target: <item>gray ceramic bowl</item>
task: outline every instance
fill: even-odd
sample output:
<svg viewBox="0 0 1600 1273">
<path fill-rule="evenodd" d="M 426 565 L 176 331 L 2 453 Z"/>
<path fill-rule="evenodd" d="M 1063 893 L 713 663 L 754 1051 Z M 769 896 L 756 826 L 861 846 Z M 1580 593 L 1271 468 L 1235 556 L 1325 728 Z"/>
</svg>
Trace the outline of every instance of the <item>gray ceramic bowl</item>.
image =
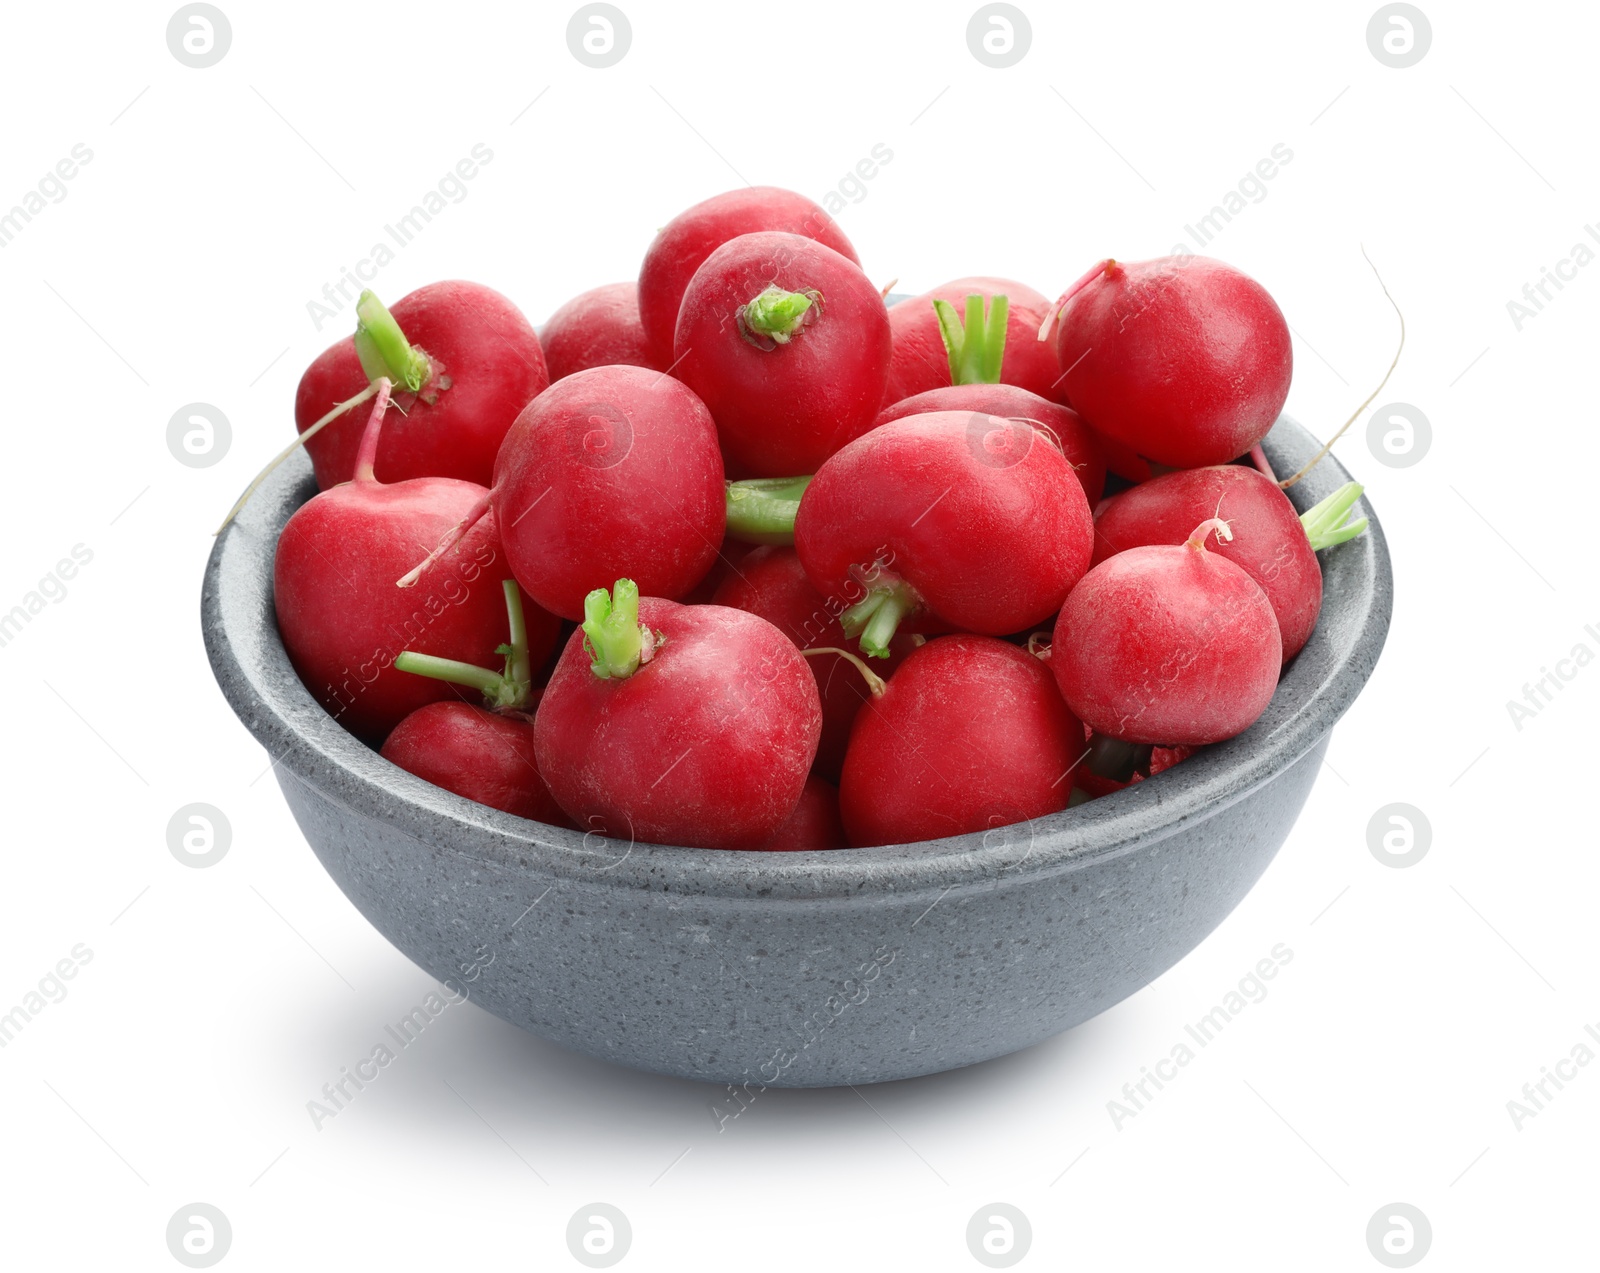
<svg viewBox="0 0 1600 1273">
<path fill-rule="evenodd" d="M 277 634 L 272 601 L 273 544 L 287 517 L 316 490 L 303 455 L 272 476 L 215 545 L 204 579 L 201 619 L 218 684 L 241 719 L 274 760 L 277 778 L 306 838 L 340 889 L 385 936 L 426 971 L 508 1021 L 579 1052 L 621 1064 L 700 1080 L 780 1086 L 862 1084 L 937 1072 L 1004 1055 L 1064 1031 L 1130 996 L 1188 953 L 1234 909 L 1285 840 L 1317 775 L 1331 730 L 1366 681 L 1384 643 L 1392 602 L 1386 542 L 1375 519 L 1366 535 L 1322 554 L 1326 596 L 1318 630 L 1285 675 L 1265 715 L 1247 732 L 1126 791 L 1033 823 L 927 843 L 826 853 L 759 854 L 620 843 L 521 820 L 455 796 L 391 765 L 332 721 L 296 678 Z M 1314 439 L 1285 417 L 1265 443 L 1276 470 L 1289 473 L 1315 453 Z M 1290 492 L 1302 510 L 1349 478 L 1331 457 Z"/>
</svg>

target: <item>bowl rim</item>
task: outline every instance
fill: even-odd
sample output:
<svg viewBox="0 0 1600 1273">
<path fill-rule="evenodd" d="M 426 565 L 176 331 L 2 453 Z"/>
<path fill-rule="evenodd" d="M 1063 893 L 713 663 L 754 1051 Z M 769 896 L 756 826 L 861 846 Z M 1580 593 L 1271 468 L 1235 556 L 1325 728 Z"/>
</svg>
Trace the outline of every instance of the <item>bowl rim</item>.
<svg viewBox="0 0 1600 1273">
<path fill-rule="evenodd" d="M 728 901 L 884 900 L 935 891 L 938 895 L 1070 872 L 1159 842 L 1243 799 L 1303 758 L 1332 727 L 1362 689 L 1384 644 L 1392 606 L 1392 572 L 1384 533 L 1364 496 L 1354 511 L 1370 519 L 1368 533 L 1319 555 L 1324 573 L 1324 607 L 1311 640 L 1284 673 L 1265 715 L 1241 736 L 1206 748 L 1171 770 L 1112 795 L 1028 823 L 917 843 L 870 848 L 773 853 L 626 843 L 587 833 L 534 823 L 457 796 L 395 766 L 335 723 L 293 672 L 272 616 L 272 550 L 283 522 L 316 488 L 303 451 L 269 477 L 214 544 L 204 574 L 201 613 L 207 655 L 226 700 L 269 755 L 282 783 L 286 774 L 353 812 L 390 825 L 436 850 L 539 878 Z M 1281 416 L 1262 446 L 1275 472 L 1294 472 L 1320 448 L 1315 438 L 1287 416 Z M 1351 478 L 1331 454 L 1287 494 L 1301 512 Z"/>
</svg>

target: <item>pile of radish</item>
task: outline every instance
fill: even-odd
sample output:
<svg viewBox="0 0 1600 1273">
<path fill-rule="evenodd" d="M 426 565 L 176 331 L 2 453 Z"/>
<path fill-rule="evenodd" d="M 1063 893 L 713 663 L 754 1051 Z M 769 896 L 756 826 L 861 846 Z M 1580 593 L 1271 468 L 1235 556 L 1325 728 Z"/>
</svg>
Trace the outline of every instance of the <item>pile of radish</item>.
<svg viewBox="0 0 1600 1273">
<path fill-rule="evenodd" d="M 825 850 L 917 842 L 1028 822 L 1122 790 L 1252 726 L 1314 630 L 1323 597 L 1318 553 L 1362 532 L 1354 483 L 1299 516 L 1259 447 L 1288 395 L 1293 357 L 1285 318 L 1260 284 L 1214 259 L 1103 260 L 1053 301 L 1019 281 L 969 276 L 888 306 L 837 223 L 795 193 L 759 187 L 714 197 L 680 214 L 655 236 L 635 282 L 602 285 L 561 305 L 539 333 L 507 298 L 477 283 L 432 283 L 388 308 L 365 292 L 354 332 L 317 357 L 300 380 L 294 415 L 321 490 L 285 524 L 275 554 L 275 608 L 283 644 L 308 691 L 349 731 L 427 782 L 514 815 L 622 840 L 732 850 Z"/>
</svg>

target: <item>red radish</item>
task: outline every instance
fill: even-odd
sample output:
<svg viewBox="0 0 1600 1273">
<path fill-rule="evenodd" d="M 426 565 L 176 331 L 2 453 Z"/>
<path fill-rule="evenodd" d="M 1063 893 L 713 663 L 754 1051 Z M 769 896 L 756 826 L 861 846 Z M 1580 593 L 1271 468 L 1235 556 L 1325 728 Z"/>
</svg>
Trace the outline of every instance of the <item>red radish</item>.
<svg viewBox="0 0 1600 1273">
<path fill-rule="evenodd" d="M 765 232 L 744 235 L 725 243 L 706 258 L 684 292 L 675 335 L 673 373 L 701 397 L 715 419 L 728 466 L 743 475 L 764 478 L 813 473 L 825 458 L 869 426 L 883 399 L 890 349 L 888 317 L 881 295 L 852 260 L 814 240 L 795 234 Z"/>
<path fill-rule="evenodd" d="M 1264 288 L 1238 270 L 1205 257 L 1171 257 L 1141 262 L 1104 261 L 1069 290 L 1052 313 L 1057 360 L 1063 370 L 1059 396 L 1093 427 L 1149 460 L 1180 469 L 1223 463 L 1245 454 L 1268 433 L 1286 401 L 1292 370 L 1291 337 L 1282 313 Z"/>
<path fill-rule="evenodd" d="M 373 461 L 389 400 L 389 382 L 382 378 L 351 481 L 319 494 L 296 511 L 279 535 L 274 566 L 274 598 L 279 630 L 292 663 L 314 697 L 351 732 L 369 740 L 382 739 L 402 718 L 423 705 L 456 696 L 452 686 L 399 672 L 391 664 L 405 648 L 472 663 L 492 660 L 504 628 L 501 594 L 484 571 L 505 565 L 494 519 L 482 519 L 444 555 L 420 592 L 396 590 L 394 576 L 416 557 L 418 545 L 437 541 L 484 497 L 484 487 L 450 478 L 420 478 L 385 485 L 374 478 Z M 557 624 L 552 616 L 537 611 L 529 615 L 535 658 L 544 658 L 553 646 Z"/>
<path fill-rule="evenodd" d="M 1204 546 L 1212 531 L 1225 540 L 1231 536 L 1226 522 L 1210 517 L 1195 528 L 1183 545 L 1144 546 L 1116 554 L 1091 570 L 1068 597 L 1055 626 L 1049 663 L 1069 707 L 1094 731 L 1125 742 L 1172 746 L 1205 744 L 1229 739 L 1254 724 L 1272 698 L 1282 661 L 1282 643 L 1270 601 L 1246 571 Z"/>
<path fill-rule="evenodd" d="M 1013 419 L 1029 420 L 1042 426 L 1060 443 L 1062 452 L 1073 467 L 1091 507 L 1102 497 L 1106 472 L 1101 440 L 1081 419 L 1076 412 L 1022 388 L 1003 383 L 960 385 L 931 390 L 893 402 L 878 413 L 873 427 L 912 415 L 943 411 L 967 411 Z"/>
<path fill-rule="evenodd" d="M 455 793 L 509 813 L 556 825 L 572 825 L 550 794 L 535 761 L 532 713 L 539 693 L 532 686 L 533 666 L 524 607 L 518 585 L 511 579 L 502 582 L 511 640 L 499 649 L 506 656 L 503 672 L 411 651 L 402 652 L 395 660 L 396 669 L 480 690 L 488 708 L 461 703 L 433 703 L 412 713 L 391 732 L 380 754 L 406 770 Z"/>
<path fill-rule="evenodd" d="M 495 486 L 466 521 L 494 508 L 510 568 L 521 588 L 541 607 L 571 621 L 584 617 L 586 595 L 602 582 L 627 572 L 654 596 L 679 599 L 696 586 L 715 561 L 724 533 L 727 498 L 714 421 L 697 396 L 674 378 L 641 368 L 617 365 L 589 369 L 564 378 L 528 405 L 508 433 L 495 466 Z M 406 588 L 425 575 L 437 551 L 399 581 Z"/>
<path fill-rule="evenodd" d="M 540 336 L 552 383 L 578 371 L 605 365 L 627 364 L 665 371 L 667 362 L 654 356 L 639 317 L 637 285 L 631 281 L 604 285 L 585 292 L 563 304 L 544 324 Z"/>
<path fill-rule="evenodd" d="M 1164 474 L 1111 498 L 1096 517 L 1095 564 L 1130 548 L 1156 544 L 1181 545 L 1196 524 L 1214 515 L 1228 522 L 1233 537 L 1217 542 L 1211 551 L 1243 568 L 1264 591 L 1278 621 L 1285 663 L 1299 652 L 1315 628 L 1322 600 L 1322 577 L 1315 551 L 1353 537 L 1365 528 L 1365 519 L 1343 526 L 1344 520 L 1362 489 L 1350 483 L 1301 519 L 1280 487 L 1257 470 L 1239 465 L 1222 465 Z"/>
<path fill-rule="evenodd" d="M 903 618 L 931 618 L 970 632 L 998 635 L 1022 631 L 1054 614 L 1089 565 L 1093 525 L 1085 495 L 1070 465 L 1049 438 L 1029 424 L 976 413 L 947 411 L 908 417 L 878 427 L 841 450 L 820 468 L 800 500 L 794 531 L 797 552 L 817 592 L 853 603 L 841 618 L 847 634 L 860 634 L 862 650 L 881 658 Z"/>
<path fill-rule="evenodd" d="M 410 714 L 391 732 L 380 752 L 386 759 L 417 776 L 464 797 L 517 816 L 556 826 L 573 825 L 552 798 L 536 766 L 532 715 L 495 712 L 462 702 L 432 703 Z"/>
<path fill-rule="evenodd" d="M 581 828 L 635 841 L 710 848 L 751 849 L 764 845 L 789 818 L 800 798 L 817 746 L 822 716 L 812 676 L 792 643 L 772 625 L 748 613 L 719 606 L 684 606 L 658 598 L 640 598 L 632 582 L 622 579 L 611 594 L 599 588 L 586 599 L 586 622 L 569 640 L 542 698 L 534 726 L 538 765 L 558 803 Z"/>
<path fill-rule="evenodd" d="M 1018 386 L 1042 397 L 1051 397 L 1061 373 L 1053 346 L 1035 337 L 1051 306 L 1048 297 L 1016 281 L 985 277 L 970 277 L 956 280 L 918 296 L 899 301 L 888 310 L 893 343 L 892 363 L 884 403 L 892 404 L 927 391 L 980 380 Z M 966 347 L 953 351 L 934 302 L 967 311 Z M 952 364 L 964 360 L 973 365 L 989 351 L 984 346 L 994 347 L 993 375 L 958 377 Z M 990 306 L 992 321 L 986 325 L 981 321 L 982 306 Z M 981 298 L 975 314 L 967 299 L 974 295 Z M 995 299 L 1004 298 L 1005 306 L 996 313 Z M 954 322 L 954 313 L 947 313 L 946 322 Z"/>
<path fill-rule="evenodd" d="M 1008 826 L 1061 811 L 1069 805 L 1073 769 L 1085 750 L 1083 727 L 1064 704 L 1045 663 L 1016 646 L 989 637 L 958 635 L 936 638 L 909 655 L 886 688 L 857 718 L 840 783 L 841 813 L 851 846 L 860 847 L 921 841 Z"/>
<path fill-rule="evenodd" d="M 839 795 L 836 787 L 820 778 L 813 776 L 808 778 L 795 810 L 774 835 L 760 847 L 763 852 L 832 850 L 845 847 L 846 841 L 839 810 Z"/>
<path fill-rule="evenodd" d="M 501 294 L 476 283 L 449 281 L 424 286 L 402 298 L 390 311 L 368 290 L 357 303 L 358 330 L 319 355 L 302 376 L 295 400 L 296 426 L 303 434 L 333 407 L 359 393 L 381 375 L 391 379 L 396 404 L 404 414 L 386 425 L 375 468 L 379 481 L 392 482 L 421 477 L 449 477 L 488 485 L 499 444 L 519 412 L 550 383 L 538 336 L 518 309 Z M 363 434 L 353 415 L 342 415 L 330 422 L 305 444 L 322 490 L 351 479 Z"/>
<path fill-rule="evenodd" d="M 1148 480 L 1156 474 L 1149 462 L 1128 446 L 1105 434 L 1092 430 L 1098 440 L 1108 471 L 1130 483 L 1137 484 Z"/>
<path fill-rule="evenodd" d="M 856 252 L 835 222 L 820 206 L 795 192 L 771 187 L 751 187 L 714 196 L 682 212 L 658 232 L 644 258 L 638 278 L 638 296 L 641 319 L 657 361 L 671 363 L 680 303 L 692 277 L 714 250 L 735 237 L 755 232 L 776 231 L 798 234 L 815 240 L 857 263 Z"/>
<path fill-rule="evenodd" d="M 767 546 L 751 550 L 718 588 L 711 601 L 757 615 L 778 627 L 801 651 L 816 650 L 807 660 L 816 680 L 823 713 L 822 731 L 813 770 L 837 782 L 856 715 L 871 695 L 871 681 L 861 675 L 848 656 L 825 652 L 847 646 L 848 640 L 837 616 L 847 607 L 840 601 L 827 602 L 811 585 L 795 551 L 790 548 Z M 874 677 L 888 677 L 916 644 L 915 637 L 896 637 L 887 662 L 873 670 Z"/>
</svg>

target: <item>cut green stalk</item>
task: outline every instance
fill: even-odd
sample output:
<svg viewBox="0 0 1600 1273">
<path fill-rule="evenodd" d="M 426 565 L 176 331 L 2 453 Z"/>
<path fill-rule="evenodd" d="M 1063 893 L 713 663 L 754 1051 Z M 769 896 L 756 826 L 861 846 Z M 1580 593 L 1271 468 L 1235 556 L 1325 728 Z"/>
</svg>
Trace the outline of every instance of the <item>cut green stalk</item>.
<svg viewBox="0 0 1600 1273">
<path fill-rule="evenodd" d="M 652 660 L 659 638 L 639 622 L 639 594 L 635 582 L 619 578 L 610 594 L 603 588 L 592 591 L 585 599 L 585 620 L 581 627 L 594 674 L 601 679 L 624 679 Z"/>
<path fill-rule="evenodd" d="M 947 351 L 952 385 L 999 383 L 1007 334 L 1008 298 L 998 294 L 991 299 L 987 316 L 984 311 L 984 299 L 979 293 L 966 296 L 964 320 L 958 320 L 955 309 L 949 302 L 939 299 L 933 301 L 941 335 Z"/>
<path fill-rule="evenodd" d="M 484 695 L 486 706 L 498 710 L 523 710 L 532 694 L 532 680 L 526 623 L 520 591 L 514 580 L 506 579 L 503 583 L 511 641 L 496 648 L 505 658 L 504 672 L 497 672 L 468 663 L 410 651 L 401 652 L 393 663 L 399 670 L 478 689 Z"/>
<path fill-rule="evenodd" d="M 787 343 L 821 312 L 822 294 L 812 288 L 792 293 L 773 284 L 737 310 L 736 318 L 740 334 L 750 343 L 767 350 Z"/>
<path fill-rule="evenodd" d="M 391 313 L 370 290 L 364 290 L 358 299 L 356 310 L 358 320 L 354 342 L 363 370 L 371 381 L 387 375 L 398 387 L 414 393 L 419 392 L 428 379 L 432 368 L 427 356 L 410 345 Z"/>
<path fill-rule="evenodd" d="M 860 638 L 860 648 L 868 657 L 887 658 L 890 652 L 889 647 L 902 621 L 920 606 L 922 600 L 910 585 L 899 579 L 873 588 L 866 598 L 847 609 L 838 617 L 847 636 Z"/>
<path fill-rule="evenodd" d="M 728 482 L 726 493 L 726 534 L 730 538 L 743 543 L 787 545 L 794 544 L 794 526 L 801 496 L 812 480 L 810 476 L 787 478 L 762 478 Z"/>
<path fill-rule="evenodd" d="M 1357 500 L 1362 496 L 1364 487 L 1355 482 L 1348 482 L 1302 515 L 1300 520 L 1314 550 L 1321 550 L 1347 541 L 1361 534 L 1368 526 L 1368 519 L 1363 517 L 1347 522 L 1347 518 Z"/>
</svg>

